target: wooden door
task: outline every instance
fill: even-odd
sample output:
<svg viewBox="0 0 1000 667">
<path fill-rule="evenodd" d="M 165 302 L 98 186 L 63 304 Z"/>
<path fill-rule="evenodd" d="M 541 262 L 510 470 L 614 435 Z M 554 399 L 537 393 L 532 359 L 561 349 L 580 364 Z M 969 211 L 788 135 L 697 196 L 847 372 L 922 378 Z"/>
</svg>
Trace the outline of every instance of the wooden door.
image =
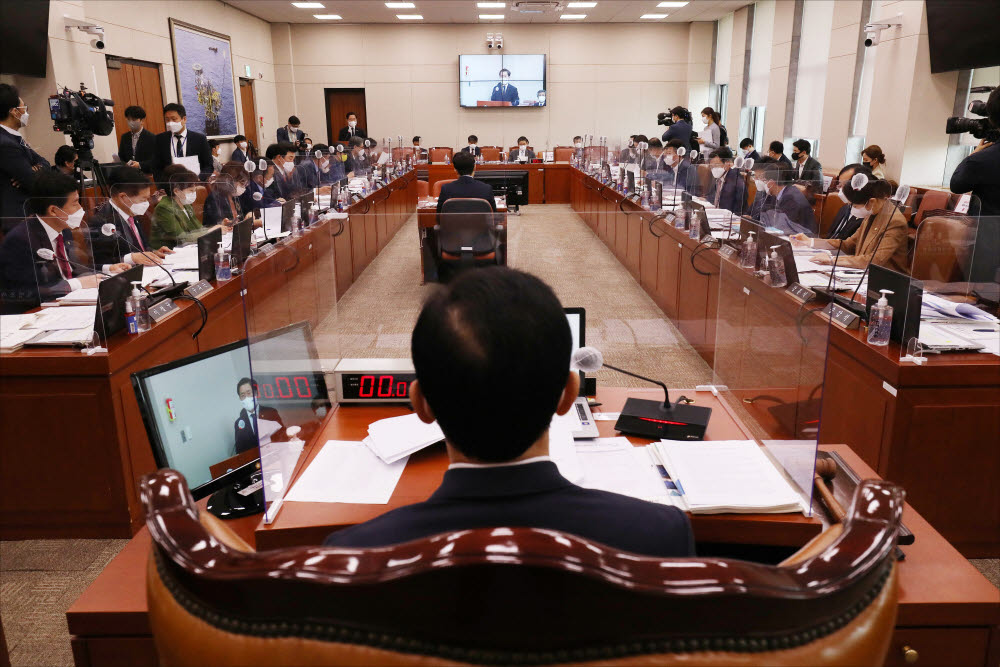
<svg viewBox="0 0 1000 667">
<path fill-rule="evenodd" d="M 328 144 L 332 144 L 337 141 L 340 129 L 346 126 L 346 114 L 353 111 L 358 117 L 358 127 L 365 129 L 369 136 L 372 136 L 372 129 L 367 125 L 365 92 L 364 88 L 325 88 L 327 115 Z"/>
<path fill-rule="evenodd" d="M 114 103 L 114 114 L 116 143 L 120 143 L 121 136 L 129 131 L 124 112 L 127 107 L 134 105 L 142 107 L 146 112 L 145 127 L 155 134 L 165 131 L 162 110 L 164 104 L 159 66 L 153 63 L 109 57 L 107 59 L 107 68 L 110 86 L 110 96 Z"/>
<path fill-rule="evenodd" d="M 253 143 L 257 149 L 259 153 L 263 153 L 267 146 L 261 146 L 259 141 L 257 116 L 255 107 L 253 81 L 245 78 L 239 78 L 240 88 L 241 108 L 243 123 L 242 134 L 247 137 L 249 141 Z"/>
</svg>

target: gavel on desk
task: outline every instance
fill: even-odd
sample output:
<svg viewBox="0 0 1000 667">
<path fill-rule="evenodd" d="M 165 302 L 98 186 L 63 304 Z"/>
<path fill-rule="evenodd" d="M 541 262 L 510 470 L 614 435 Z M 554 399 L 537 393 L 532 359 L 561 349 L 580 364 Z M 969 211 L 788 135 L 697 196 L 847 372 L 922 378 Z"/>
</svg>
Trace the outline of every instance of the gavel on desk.
<svg viewBox="0 0 1000 667">
<path fill-rule="evenodd" d="M 843 523 L 847 513 L 836 499 L 832 492 L 827 486 L 827 481 L 833 480 L 837 472 L 837 463 L 831 458 L 817 458 L 815 464 L 814 487 L 819 494 L 822 502 L 829 512 L 833 523 Z"/>
</svg>

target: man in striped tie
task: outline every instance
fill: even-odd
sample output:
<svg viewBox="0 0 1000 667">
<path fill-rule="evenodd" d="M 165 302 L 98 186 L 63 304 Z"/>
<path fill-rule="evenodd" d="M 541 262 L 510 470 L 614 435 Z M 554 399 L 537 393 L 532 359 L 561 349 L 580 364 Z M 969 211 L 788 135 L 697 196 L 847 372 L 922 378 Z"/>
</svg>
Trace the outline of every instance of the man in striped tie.
<svg viewBox="0 0 1000 667">
<path fill-rule="evenodd" d="M 151 248 L 146 234 L 142 228 L 140 218 L 147 213 L 153 185 L 140 169 L 123 166 L 112 171 L 108 179 L 111 195 L 108 202 L 96 210 L 88 223 L 95 264 L 99 268 L 122 262 L 131 265 L 139 264 L 149 266 L 158 264 L 165 255 L 174 252 L 165 246 L 158 248 Z M 114 229 L 107 227 L 110 223 Z"/>
</svg>

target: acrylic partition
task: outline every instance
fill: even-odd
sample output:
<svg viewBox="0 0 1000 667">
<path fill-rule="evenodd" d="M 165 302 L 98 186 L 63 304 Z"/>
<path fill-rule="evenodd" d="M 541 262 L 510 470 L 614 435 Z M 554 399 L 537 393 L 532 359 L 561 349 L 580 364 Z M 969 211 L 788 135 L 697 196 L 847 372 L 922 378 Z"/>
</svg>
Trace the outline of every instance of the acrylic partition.
<svg viewBox="0 0 1000 667">
<path fill-rule="evenodd" d="M 872 310 L 882 315 L 878 301 L 885 290 L 887 304 L 893 307 L 892 318 L 874 335 L 878 342 L 891 345 L 899 344 L 901 355 L 915 363 L 927 363 L 919 357 L 960 354 L 1000 354 L 1000 218 L 993 216 L 978 217 L 947 211 L 939 211 L 925 217 L 917 230 L 910 276 L 873 267 L 868 282 L 869 332 L 881 318 L 871 316 Z"/>
<path fill-rule="evenodd" d="M 336 393 L 328 383 L 341 357 L 334 252 L 335 239 L 344 233 L 346 215 L 330 208 L 331 194 L 325 189 L 288 199 L 282 205 L 262 209 L 260 221 L 252 219 L 255 250 L 241 263 L 238 251 L 232 254 L 233 279 L 241 281 L 252 379 L 256 386 L 256 416 L 267 523 L 274 519 L 295 475 L 302 465 L 304 444 L 319 432 L 326 416 L 336 405 Z M 233 243 L 239 243 L 239 236 L 234 232 Z"/>
<path fill-rule="evenodd" d="M 731 238 L 721 241 L 718 283 L 718 298 L 714 353 L 713 382 L 721 400 L 742 418 L 758 442 L 801 494 L 805 507 L 811 507 L 811 501 L 825 366 L 830 323 L 819 300 L 794 293 L 782 270 L 771 272 L 771 266 L 787 266 L 780 255 L 776 263 L 769 255 L 770 249 L 758 251 L 761 246 L 782 244 L 778 237 L 771 236 L 760 226 L 744 220 Z"/>
</svg>

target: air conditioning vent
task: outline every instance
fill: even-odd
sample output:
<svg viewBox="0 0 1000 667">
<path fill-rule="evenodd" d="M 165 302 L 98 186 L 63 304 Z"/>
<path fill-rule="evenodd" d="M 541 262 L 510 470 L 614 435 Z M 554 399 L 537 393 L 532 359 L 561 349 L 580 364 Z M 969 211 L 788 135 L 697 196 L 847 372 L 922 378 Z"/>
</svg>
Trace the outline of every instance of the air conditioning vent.
<svg viewBox="0 0 1000 667">
<path fill-rule="evenodd" d="M 529 14 L 542 14 L 560 12 L 563 8 L 565 3 L 561 0 L 514 0 L 511 4 L 512 10 L 522 13 Z"/>
</svg>

